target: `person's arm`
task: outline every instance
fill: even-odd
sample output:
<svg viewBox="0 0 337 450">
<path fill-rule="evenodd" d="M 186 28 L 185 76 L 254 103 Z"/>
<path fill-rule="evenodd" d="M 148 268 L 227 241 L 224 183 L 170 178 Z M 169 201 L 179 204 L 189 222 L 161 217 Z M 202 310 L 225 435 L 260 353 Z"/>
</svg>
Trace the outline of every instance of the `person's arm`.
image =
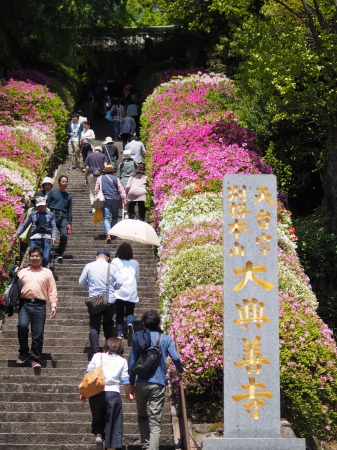
<svg viewBox="0 0 337 450">
<path fill-rule="evenodd" d="M 50 303 L 51 307 L 51 318 L 54 318 L 56 315 L 57 301 L 58 303 L 57 290 L 56 283 L 53 275 L 51 271 L 49 271 L 48 288 L 48 299 Z"/>
<path fill-rule="evenodd" d="M 32 214 L 30 214 L 25 220 L 21 226 L 16 232 L 14 235 L 14 238 L 16 238 L 20 236 L 28 227 L 32 222 Z"/>
<path fill-rule="evenodd" d="M 136 280 L 138 282 L 140 278 L 140 274 L 139 265 L 138 261 L 135 260 L 135 268 L 136 274 L 135 272 Z"/>
<path fill-rule="evenodd" d="M 80 276 L 79 281 L 79 286 L 83 287 L 88 286 L 88 266 L 86 265 L 83 270 Z"/>
<path fill-rule="evenodd" d="M 128 194 L 131 187 L 132 182 L 133 178 L 133 176 L 131 176 L 128 180 L 127 184 L 126 185 L 125 190 L 126 194 Z"/>
<path fill-rule="evenodd" d="M 70 194 L 68 197 L 67 215 L 67 227 L 71 232 L 72 226 L 72 218 L 73 220 L 72 211 L 72 198 Z"/>
<path fill-rule="evenodd" d="M 173 341 L 171 337 L 169 337 L 169 340 L 167 349 L 168 353 L 172 360 L 178 372 L 181 373 L 184 371 L 180 358 L 177 352 Z"/>
<path fill-rule="evenodd" d="M 117 184 L 118 190 L 124 204 L 126 203 L 126 193 L 119 179 L 117 177 Z"/>
<path fill-rule="evenodd" d="M 146 150 L 144 145 L 143 144 L 142 142 L 141 145 L 141 151 L 143 154 L 144 156 L 146 154 Z"/>
<path fill-rule="evenodd" d="M 56 243 L 57 230 L 56 226 L 56 222 L 55 218 L 54 213 L 50 213 L 51 215 L 51 241 L 54 246 Z"/>
<path fill-rule="evenodd" d="M 85 165 L 85 178 L 84 182 L 85 186 L 88 186 L 88 177 L 89 169 L 89 165 Z"/>
<path fill-rule="evenodd" d="M 131 134 L 133 135 L 135 133 L 136 127 L 136 123 L 134 119 L 132 117 L 132 129 L 131 127 L 132 131 Z"/>
</svg>

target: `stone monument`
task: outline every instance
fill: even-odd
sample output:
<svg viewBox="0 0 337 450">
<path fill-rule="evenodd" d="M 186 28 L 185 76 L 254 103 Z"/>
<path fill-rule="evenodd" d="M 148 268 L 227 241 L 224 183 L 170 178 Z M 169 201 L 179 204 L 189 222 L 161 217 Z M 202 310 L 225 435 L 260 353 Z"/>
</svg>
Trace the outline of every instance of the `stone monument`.
<svg viewBox="0 0 337 450">
<path fill-rule="evenodd" d="M 278 255 L 277 232 L 277 203 L 276 180 L 275 175 L 224 175 L 223 180 L 223 221 L 224 263 L 224 438 L 203 440 L 203 450 L 305 450 L 305 439 L 281 439 L 280 429 L 279 335 L 278 314 Z"/>
</svg>

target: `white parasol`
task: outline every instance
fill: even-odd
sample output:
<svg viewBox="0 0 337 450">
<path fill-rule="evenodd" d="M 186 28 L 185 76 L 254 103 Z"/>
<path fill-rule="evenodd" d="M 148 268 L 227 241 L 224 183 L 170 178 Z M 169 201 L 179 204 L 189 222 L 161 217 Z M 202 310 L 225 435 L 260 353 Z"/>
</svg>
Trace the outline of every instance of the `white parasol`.
<svg viewBox="0 0 337 450">
<path fill-rule="evenodd" d="M 110 230 L 107 234 L 116 236 L 120 238 L 134 241 L 146 244 L 149 244 L 159 246 L 160 242 L 158 237 L 153 227 L 144 221 L 131 219 L 126 219 L 119 222 L 114 226 Z"/>
</svg>

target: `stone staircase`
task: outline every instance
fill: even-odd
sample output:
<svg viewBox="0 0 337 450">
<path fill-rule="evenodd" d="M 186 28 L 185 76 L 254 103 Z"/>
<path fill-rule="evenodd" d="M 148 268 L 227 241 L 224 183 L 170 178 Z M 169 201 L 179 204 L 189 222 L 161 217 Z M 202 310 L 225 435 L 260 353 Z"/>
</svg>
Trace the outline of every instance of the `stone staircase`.
<svg viewBox="0 0 337 450">
<path fill-rule="evenodd" d="M 17 315 L 6 319 L 0 335 L 0 409 L 1 413 L 0 428 L 0 449 L 13 450 L 36 450 L 95 449 L 94 438 L 90 431 L 91 415 L 88 402 L 84 405 L 80 404 L 77 386 L 81 380 L 88 361 L 89 344 L 88 335 L 88 316 L 84 302 L 88 290 L 78 286 L 78 278 L 85 264 L 94 260 L 97 249 L 102 248 L 108 249 L 113 257 L 117 247 L 122 241 L 118 239 L 110 244 L 106 244 L 102 223 L 93 225 L 88 190 L 83 186 L 84 174 L 79 171 L 68 171 L 64 164 L 57 173 L 69 175 L 69 191 L 73 197 L 73 233 L 69 238 L 63 264 L 55 264 L 55 277 L 57 281 L 59 301 L 56 319 L 47 318 L 45 329 L 44 352 L 41 370 L 28 367 L 17 367 L 15 362 L 18 352 L 17 327 Z M 152 246 L 130 242 L 134 250 L 134 258 L 139 261 L 141 278 L 138 287 L 140 302 L 135 308 L 136 329 L 140 327 L 140 317 L 143 312 L 151 308 L 158 308 L 158 294 L 156 288 L 156 258 Z M 123 397 L 124 425 L 124 448 L 132 450 L 140 449 L 135 402 L 127 402 Z M 164 413 L 161 443 L 161 450 L 169 450 L 174 449 L 170 403 L 167 397 Z M 125 339 L 125 355 L 128 356 L 129 350 Z M 100 346 L 104 341 L 103 331 L 101 329 Z"/>
</svg>

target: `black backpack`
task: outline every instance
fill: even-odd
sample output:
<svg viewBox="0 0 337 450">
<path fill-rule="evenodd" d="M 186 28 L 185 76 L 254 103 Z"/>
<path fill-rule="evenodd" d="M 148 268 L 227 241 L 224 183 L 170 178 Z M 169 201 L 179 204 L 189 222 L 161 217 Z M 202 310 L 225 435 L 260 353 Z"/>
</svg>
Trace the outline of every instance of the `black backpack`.
<svg viewBox="0 0 337 450">
<path fill-rule="evenodd" d="M 14 264 L 10 272 L 10 278 L 5 288 L 4 300 L 5 302 L 3 310 L 8 316 L 12 316 L 17 310 L 19 306 L 21 295 L 21 291 L 23 284 L 18 275 L 19 267 Z"/>
<path fill-rule="evenodd" d="M 150 378 L 154 373 L 159 363 L 161 356 L 160 344 L 161 338 L 161 333 L 158 333 L 158 338 L 155 346 L 151 346 L 151 338 L 150 333 L 145 331 L 135 333 L 134 338 L 136 342 L 137 347 L 140 352 L 140 355 L 133 368 L 133 372 L 137 375 L 144 379 Z"/>
</svg>

